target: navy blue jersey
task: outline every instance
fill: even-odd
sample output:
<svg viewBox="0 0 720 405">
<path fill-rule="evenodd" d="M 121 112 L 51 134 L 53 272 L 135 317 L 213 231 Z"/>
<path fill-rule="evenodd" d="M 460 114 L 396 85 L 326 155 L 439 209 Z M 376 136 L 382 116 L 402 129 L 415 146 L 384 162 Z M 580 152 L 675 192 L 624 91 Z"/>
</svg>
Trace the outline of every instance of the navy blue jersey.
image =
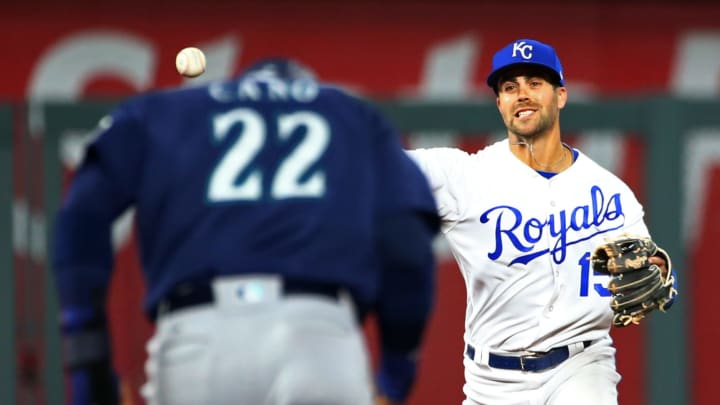
<svg viewBox="0 0 720 405">
<path fill-rule="evenodd" d="M 380 275 L 376 251 L 377 219 L 407 212 L 420 212 L 435 215 L 436 209 L 425 178 L 402 150 L 397 133 L 382 116 L 364 102 L 339 90 L 305 77 L 291 80 L 251 75 L 206 86 L 148 93 L 127 100 L 102 121 L 100 135 L 88 148 L 86 158 L 76 174 L 58 218 L 53 259 L 62 304 L 76 308 L 95 305 L 105 297 L 112 268 L 110 230 L 113 220 L 129 207 L 135 206 L 142 267 L 146 284 L 146 311 L 151 315 L 160 299 L 179 282 L 232 274 L 275 273 L 290 279 L 347 286 L 357 301 L 370 304 L 377 298 Z"/>
</svg>

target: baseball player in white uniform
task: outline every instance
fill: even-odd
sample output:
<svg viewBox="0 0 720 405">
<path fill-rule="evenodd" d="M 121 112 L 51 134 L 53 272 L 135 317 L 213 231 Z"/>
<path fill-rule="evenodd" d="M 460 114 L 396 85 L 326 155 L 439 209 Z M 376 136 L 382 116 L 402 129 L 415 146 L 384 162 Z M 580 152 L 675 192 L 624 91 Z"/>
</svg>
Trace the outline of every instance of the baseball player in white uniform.
<svg viewBox="0 0 720 405">
<path fill-rule="evenodd" d="M 643 219 L 644 211 L 631 190 L 623 181 L 579 151 L 562 142 L 558 113 L 566 105 L 567 97 L 561 64 L 553 48 L 535 40 L 526 39 L 513 42 L 495 54 L 492 71 L 486 82 L 497 94 L 497 106 L 507 127 L 508 137 L 475 153 L 449 148 L 420 149 L 408 151 L 427 176 L 436 199 L 444 233 L 466 283 L 467 301 L 464 341 L 465 405 L 483 404 L 496 405 L 506 404 L 601 405 L 617 404 L 617 384 L 621 379 L 615 368 L 615 350 L 609 333 L 613 316 L 610 306 L 611 293 L 606 289 L 608 277 L 594 272 L 590 264 L 591 252 L 608 238 L 625 233 L 650 237 Z M 649 259 L 667 273 L 670 259 L 659 255 Z"/>
</svg>

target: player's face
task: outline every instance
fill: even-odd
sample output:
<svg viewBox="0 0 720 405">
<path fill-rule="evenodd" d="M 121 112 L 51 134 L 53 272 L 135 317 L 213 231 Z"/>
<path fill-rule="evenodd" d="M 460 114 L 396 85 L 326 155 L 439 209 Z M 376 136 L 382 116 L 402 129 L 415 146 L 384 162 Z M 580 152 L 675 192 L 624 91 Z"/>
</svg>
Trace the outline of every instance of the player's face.
<svg viewBox="0 0 720 405">
<path fill-rule="evenodd" d="M 526 72 L 522 74 L 511 74 L 502 78 L 498 84 L 497 106 L 509 131 L 516 135 L 527 138 L 547 133 L 558 127 L 559 110 L 563 108 L 567 99 L 565 87 L 556 87 L 542 75 L 536 75 Z"/>
</svg>

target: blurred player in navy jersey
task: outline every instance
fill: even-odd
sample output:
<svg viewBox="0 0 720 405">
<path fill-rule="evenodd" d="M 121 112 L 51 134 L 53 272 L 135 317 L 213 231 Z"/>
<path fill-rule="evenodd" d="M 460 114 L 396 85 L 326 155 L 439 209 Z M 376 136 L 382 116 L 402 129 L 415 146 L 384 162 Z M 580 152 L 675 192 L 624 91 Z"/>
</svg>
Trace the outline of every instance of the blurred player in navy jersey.
<svg viewBox="0 0 720 405">
<path fill-rule="evenodd" d="M 403 151 L 396 131 L 370 105 L 334 87 L 319 83 L 307 69 L 288 59 L 269 59 L 252 66 L 236 79 L 195 87 L 153 92 L 128 99 L 101 122 L 99 136 L 89 147 L 57 217 L 53 263 L 62 311 L 61 321 L 66 362 L 74 404 L 110 404 L 118 402 L 105 309 L 113 262 L 110 225 L 128 207 L 135 206 L 143 273 L 146 284 L 145 312 L 156 324 L 156 333 L 148 344 L 147 382 L 142 391 L 149 404 L 247 404 L 254 405 L 403 403 L 411 390 L 417 367 L 416 356 L 432 305 L 434 259 L 430 245 L 438 227 L 435 205 L 425 177 Z M 377 376 L 372 377 L 361 326 L 364 316 L 373 311 L 378 319 L 381 359 Z"/>
</svg>

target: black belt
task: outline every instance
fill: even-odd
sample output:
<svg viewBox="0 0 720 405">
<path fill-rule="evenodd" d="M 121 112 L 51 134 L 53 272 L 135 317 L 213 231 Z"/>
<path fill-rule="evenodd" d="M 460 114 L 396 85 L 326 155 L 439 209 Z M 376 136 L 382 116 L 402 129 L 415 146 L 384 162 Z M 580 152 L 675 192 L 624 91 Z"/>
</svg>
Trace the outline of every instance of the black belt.
<svg viewBox="0 0 720 405">
<path fill-rule="evenodd" d="M 209 304 L 214 302 L 214 295 L 211 282 L 207 281 L 195 282 L 184 282 L 177 285 L 162 299 L 159 302 L 156 313 L 161 314 L 165 314 L 185 308 L 201 305 Z M 284 280 L 282 283 L 282 295 L 306 294 L 323 296 L 333 299 L 339 300 L 342 288 L 336 285 L 330 284 L 321 284 L 312 282 L 291 280 Z"/>
<path fill-rule="evenodd" d="M 504 369 L 537 372 L 552 368 L 558 365 L 569 358 L 570 352 L 568 345 L 563 347 L 554 348 L 547 352 L 521 356 L 511 356 L 489 353 L 488 360 L 489 367 Z M 475 360 L 476 349 L 469 343 L 466 347 L 466 354 L 471 360 Z M 584 349 L 591 345 L 591 340 L 582 342 Z"/>
</svg>

